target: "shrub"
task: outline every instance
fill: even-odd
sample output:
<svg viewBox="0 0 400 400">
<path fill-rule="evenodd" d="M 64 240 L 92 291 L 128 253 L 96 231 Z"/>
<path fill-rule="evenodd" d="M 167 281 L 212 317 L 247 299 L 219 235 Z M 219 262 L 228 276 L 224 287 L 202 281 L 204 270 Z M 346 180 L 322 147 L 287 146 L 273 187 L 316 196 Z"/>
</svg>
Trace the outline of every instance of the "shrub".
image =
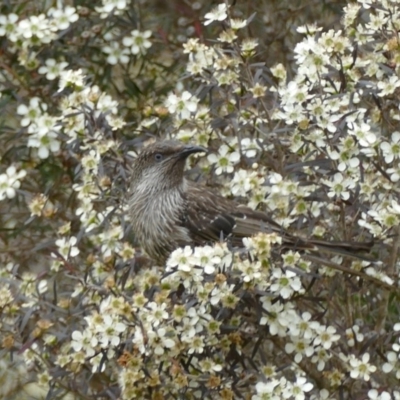
<svg viewBox="0 0 400 400">
<path fill-rule="evenodd" d="M 379 399 L 400 398 L 398 275 L 400 147 L 398 66 L 400 11 L 395 1 L 358 0 L 342 7 L 340 23 L 331 3 L 317 1 L 315 9 L 304 8 L 295 22 L 285 2 L 260 2 L 248 8 L 246 2 L 216 4 L 211 10 L 199 2 L 187 7 L 178 2 L 165 4 L 103 0 L 86 6 L 78 4 L 63 7 L 27 2 L 2 6 L 0 37 L 2 55 L 0 120 L 2 137 L 0 187 L 2 262 L 0 277 L 1 393 L 3 398 L 123 399 L 146 398 L 297 399 L 362 398 Z M 224 243 L 175 250 L 165 266 L 156 266 L 141 250 L 129 225 L 129 169 L 138 150 L 150 140 L 168 137 L 209 147 L 209 156 L 192 158 L 188 174 L 230 197 L 264 211 L 285 228 L 301 236 L 339 242 L 348 249 L 335 254 L 283 249 L 279 235 L 261 233 L 244 241 L 244 250 L 231 249 Z M 372 245 L 368 255 L 353 251 L 359 242 Z M 308 23 L 318 16 L 320 24 Z"/>
</svg>

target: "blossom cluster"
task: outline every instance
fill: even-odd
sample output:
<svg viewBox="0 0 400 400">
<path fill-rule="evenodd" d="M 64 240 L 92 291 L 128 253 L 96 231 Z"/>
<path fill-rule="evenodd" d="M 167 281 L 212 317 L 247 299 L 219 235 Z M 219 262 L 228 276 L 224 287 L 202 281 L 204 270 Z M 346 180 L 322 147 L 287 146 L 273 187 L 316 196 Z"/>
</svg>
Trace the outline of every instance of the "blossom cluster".
<svg viewBox="0 0 400 400">
<path fill-rule="evenodd" d="M 68 29 L 70 25 L 77 21 L 79 17 L 75 8 L 71 6 L 67 6 L 64 8 L 49 8 L 46 14 L 33 15 L 27 18 L 21 18 L 16 14 L 12 13 L 0 16 L 0 36 L 6 36 L 17 48 L 28 49 L 32 46 L 37 46 L 41 44 L 47 44 L 56 39 L 58 31 L 62 31 Z"/>
</svg>

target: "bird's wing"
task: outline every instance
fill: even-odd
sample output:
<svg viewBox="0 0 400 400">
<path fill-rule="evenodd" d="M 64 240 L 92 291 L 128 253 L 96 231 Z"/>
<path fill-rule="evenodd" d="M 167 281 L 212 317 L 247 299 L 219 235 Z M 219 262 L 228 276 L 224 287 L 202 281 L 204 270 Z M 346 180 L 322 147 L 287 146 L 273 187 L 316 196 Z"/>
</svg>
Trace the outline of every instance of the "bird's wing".
<svg viewBox="0 0 400 400">
<path fill-rule="evenodd" d="M 288 235 L 281 226 L 270 219 L 265 213 L 259 212 L 238 204 L 214 193 L 207 188 L 190 182 L 190 188 L 186 192 L 188 207 L 187 213 L 183 217 L 183 224 L 188 229 L 195 244 L 203 244 L 210 241 L 217 241 L 228 238 L 233 245 L 238 246 L 242 246 L 242 238 L 251 236 L 259 232 L 276 232 L 284 236 Z"/>
<path fill-rule="evenodd" d="M 182 223 L 190 232 L 194 245 L 202 245 L 208 242 L 213 242 L 228 239 L 233 246 L 243 246 L 242 239 L 246 237 L 250 237 L 260 232 L 273 233 L 278 233 L 282 240 L 283 248 L 288 247 L 295 250 L 325 251 L 365 259 L 359 252 L 368 251 L 372 248 L 372 243 L 343 242 L 319 240 L 315 238 L 302 238 L 293 235 L 271 219 L 266 213 L 254 210 L 248 207 L 240 205 L 219 195 L 214 193 L 205 187 L 189 181 L 190 186 L 186 193 L 188 205 L 187 213 L 182 218 Z"/>
<path fill-rule="evenodd" d="M 183 224 L 190 232 L 191 237 L 195 244 L 203 244 L 210 241 L 218 241 L 222 238 L 226 238 L 231 235 L 236 223 L 234 216 L 230 212 L 232 208 L 229 201 L 222 197 L 215 194 L 203 186 L 196 186 L 191 184 L 190 189 L 186 191 L 188 207 L 186 214 L 182 216 L 182 220 Z"/>
</svg>

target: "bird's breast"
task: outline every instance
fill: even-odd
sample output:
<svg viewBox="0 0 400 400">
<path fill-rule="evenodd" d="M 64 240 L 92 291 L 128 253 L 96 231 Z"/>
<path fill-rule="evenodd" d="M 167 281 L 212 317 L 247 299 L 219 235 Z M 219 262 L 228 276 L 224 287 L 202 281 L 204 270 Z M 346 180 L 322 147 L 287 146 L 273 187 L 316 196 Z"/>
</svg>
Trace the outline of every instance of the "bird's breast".
<svg viewBox="0 0 400 400">
<path fill-rule="evenodd" d="M 135 234 L 144 250 L 153 258 L 156 260 L 166 259 L 173 250 L 181 245 L 190 244 L 191 240 L 189 232 L 186 228 L 182 226 L 182 220 L 187 208 L 186 200 L 180 190 L 176 189 L 172 190 L 163 190 L 159 192 L 145 193 L 138 190 L 131 197 L 130 215 L 133 229 Z"/>
</svg>

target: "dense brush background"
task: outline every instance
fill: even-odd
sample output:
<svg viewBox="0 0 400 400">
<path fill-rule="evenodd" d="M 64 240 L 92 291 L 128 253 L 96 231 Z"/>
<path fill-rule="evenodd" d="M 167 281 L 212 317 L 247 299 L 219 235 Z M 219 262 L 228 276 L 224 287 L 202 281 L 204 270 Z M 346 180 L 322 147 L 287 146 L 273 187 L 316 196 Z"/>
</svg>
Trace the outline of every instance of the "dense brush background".
<svg viewBox="0 0 400 400">
<path fill-rule="evenodd" d="M 99 1 L 5 0 L 0 8 L 0 398 L 8 399 L 400 399 L 399 287 L 400 147 L 400 40 L 400 3 L 388 0 L 329 1 L 313 0 L 206 1 L 108 0 Z M 370 251 L 348 255 L 289 251 L 279 246 L 279 237 L 263 234 L 245 241 L 245 250 L 234 251 L 223 244 L 194 249 L 178 249 L 165 266 L 156 266 L 139 248 L 127 214 L 130 166 L 137 152 L 149 141 L 171 137 L 210 148 L 209 155 L 190 159 L 188 175 L 228 197 L 269 213 L 280 224 L 298 235 L 350 243 L 348 252 L 353 254 L 353 242 L 367 243 Z"/>
</svg>

